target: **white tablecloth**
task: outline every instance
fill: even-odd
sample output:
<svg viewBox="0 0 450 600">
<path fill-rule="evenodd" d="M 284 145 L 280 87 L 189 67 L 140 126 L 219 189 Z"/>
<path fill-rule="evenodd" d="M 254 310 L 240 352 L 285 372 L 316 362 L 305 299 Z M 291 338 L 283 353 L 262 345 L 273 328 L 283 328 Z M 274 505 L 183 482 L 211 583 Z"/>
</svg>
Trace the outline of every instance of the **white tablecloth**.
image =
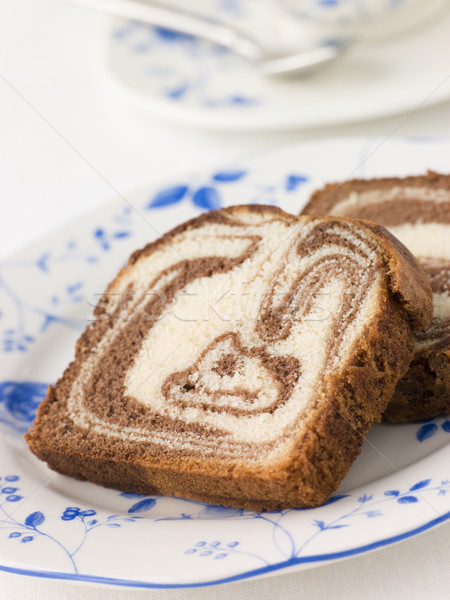
<svg viewBox="0 0 450 600">
<path fill-rule="evenodd" d="M 162 121 L 132 107 L 112 92 L 103 68 L 104 37 L 109 22 L 107 17 L 91 13 L 58 0 L 0 0 L 0 259 L 24 244 L 45 234 L 77 215 L 109 200 L 112 196 L 112 186 L 123 194 L 182 172 L 225 163 L 232 158 L 273 146 L 296 141 L 355 135 L 450 136 L 450 103 L 410 112 L 385 119 L 306 132 L 262 134 L 220 133 L 189 129 Z M 182 590 L 135 590 L 76 584 L 0 573 L 0 598 L 7 600 L 52 599 L 84 600 L 201 599 L 205 598 L 282 599 L 397 599 L 450 598 L 450 523 L 400 544 L 347 560 L 295 573 L 222 586 Z"/>
</svg>

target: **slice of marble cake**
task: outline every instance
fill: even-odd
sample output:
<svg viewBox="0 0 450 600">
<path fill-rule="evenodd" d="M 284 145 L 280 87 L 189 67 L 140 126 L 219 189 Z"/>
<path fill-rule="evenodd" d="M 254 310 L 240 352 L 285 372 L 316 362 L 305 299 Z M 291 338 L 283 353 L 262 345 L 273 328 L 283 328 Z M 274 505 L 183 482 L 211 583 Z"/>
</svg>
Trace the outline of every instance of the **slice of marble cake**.
<svg viewBox="0 0 450 600">
<path fill-rule="evenodd" d="M 302 214 L 354 217 L 374 221 L 388 228 L 415 256 L 429 277 L 432 285 L 434 310 L 432 323 L 425 331 L 416 333 L 415 356 L 406 375 L 401 379 L 384 417 L 392 422 L 406 422 L 429 418 L 450 413 L 450 176 L 430 172 L 425 176 L 363 180 L 352 180 L 328 185 L 314 194 Z"/>
<path fill-rule="evenodd" d="M 40 407 L 33 427 L 26 437 L 31 450 L 58 472 L 126 491 L 170 495 L 254 509 L 321 505 L 337 487 L 358 454 L 369 427 L 380 419 L 399 378 L 404 374 L 413 355 L 413 328 L 428 325 L 432 309 L 430 285 L 408 251 L 381 227 L 346 219 L 296 217 L 272 207 L 244 206 L 209 213 L 183 224 L 131 256 L 128 264 L 108 287 L 96 312 L 96 319 L 78 341 L 75 358 Z"/>
</svg>

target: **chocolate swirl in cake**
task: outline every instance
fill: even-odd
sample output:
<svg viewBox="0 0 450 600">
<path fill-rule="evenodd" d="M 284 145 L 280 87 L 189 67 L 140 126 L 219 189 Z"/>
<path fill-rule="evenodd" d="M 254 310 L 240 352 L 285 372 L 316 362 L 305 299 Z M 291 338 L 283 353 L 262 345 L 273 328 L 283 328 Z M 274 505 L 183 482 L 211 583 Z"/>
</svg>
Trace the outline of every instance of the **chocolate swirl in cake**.
<svg viewBox="0 0 450 600">
<path fill-rule="evenodd" d="M 76 358 L 55 388 L 51 388 L 28 439 L 31 449 L 58 471 L 110 485 L 145 493 L 163 492 L 251 507 L 312 504 L 322 502 L 339 482 L 357 454 L 368 427 L 378 419 L 395 384 L 410 360 L 412 341 L 411 322 L 425 323 L 430 309 L 430 294 L 411 256 L 395 247 L 381 230 L 342 219 L 300 219 L 273 208 L 249 206 L 210 213 L 181 226 L 132 256 L 129 264 L 109 286 L 96 312 L 96 319 L 79 340 Z M 391 336 L 389 326 L 395 326 L 398 334 Z"/>
<path fill-rule="evenodd" d="M 203 453 L 220 451 L 241 455 L 246 452 L 245 445 L 259 440 L 261 453 L 273 451 L 286 424 L 301 419 L 302 411 L 313 391 L 320 387 L 321 374 L 349 356 L 355 336 L 359 335 L 380 285 L 380 260 L 371 239 L 351 230 L 350 225 L 334 223 L 305 224 L 296 235 L 292 235 L 295 222 L 261 219 L 254 224 L 236 221 L 223 225 L 210 220 L 199 232 L 187 232 L 171 242 L 176 252 L 165 253 L 165 261 L 147 288 L 138 289 L 134 272 L 134 295 L 84 363 L 73 385 L 68 404 L 71 416 L 79 428 L 157 446 L 154 451 L 181 445 L 185 451 Z M 156 248 L 142 263 L 142 270 L 159 263 Z M 226 361 L 235 361 L 231 374 L 217 372 Z M 130 297 L 126 271 L 120 288 Z M 319 348 L 316 357 L 309 356 L 312 343 Z M 183 430 L 183 439 L 170 433 Z M 120 390 L 120 406 L 114 401 Z M 222 255 L 213 255 L 219 245 Z M 288 240 L 279 248 L 282 238 Z"/>
<path fill-rule="evenodd" d="M 431 172 L 427 176 L 398 179 L 353 180 L 340 184 L 331 184 L 315 193 L 302 214 L 321 215 L 329 214 L 337 216 L 359 218 L 375 221 L 388 228 L 416 257 L 429 277 L 433 292 L 434 313 L 432 322 L 428 330 L 416 334 L 416 358 L 407 377 L 414 377 L 416 384 L 408 385 L 408 394 L 402 393 L 402 398 L 395 397 L 386 415 L 392 420 L 413 420 L 431 417 L 450 411 L 450 177 Z M 416 368 L 420 364 L 421 374 L 428 363 L 427 383 L 425 393 L 421 384 L 422 377 Z M 434 373 L 437 381 L 435 391 L 430 386 L 429 373 Z M 415 401 L 414 396 L 420 397 L 420 402 Z M 434 363 L 438 360 L 439 368 Z"/>
</svg>

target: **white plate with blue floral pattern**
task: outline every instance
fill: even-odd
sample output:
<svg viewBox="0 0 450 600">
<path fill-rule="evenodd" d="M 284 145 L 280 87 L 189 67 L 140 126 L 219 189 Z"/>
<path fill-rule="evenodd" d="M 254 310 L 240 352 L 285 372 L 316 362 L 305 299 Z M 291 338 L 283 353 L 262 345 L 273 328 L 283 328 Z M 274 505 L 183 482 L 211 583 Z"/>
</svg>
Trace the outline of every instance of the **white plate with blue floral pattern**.
<svg viewBox="0 0 450 600">
<path fill-rule="evenodd" d="M 360 455 L 337 492 L 324 506 L 313 509 L 252 512 L 173 498 L 127 494 L 68 478 L 52 472 L 29 452 L 23 438 L 49 382 L 54 382 L 72 357 L 75 340 L 86 325 L 99 294 L 131 252 L 182 221 L 202 211 L 238 203 L 269 203 L 297 213 L 313 189 L 329 181 L 347 178 L 398 175 L 448 169 L 449 140 L 352 139 L 313 143 L 274 150 L 215 170 L 177 178 L 156 189 L 147 189 L 130 196 L 127 204 L 120 198 L 0 262 L 0 428 L 0 570 L 42 577 L 135 587 L 162 588 L 208 585 L 300 569 L 351 556 L 403 540 L 450 519 L 450 417 L 405 425 L 377 425 L 372 429 Z"/>
<path fill-rule="evenodd" d="M 433 15 L 418 14 L 422 27 L 413 27 L 384 39 L 357 46 L 328 68 L 311 76 L 298 79 L 264 77 L 247 61 L 221 48 L 188 36 L 134 22 L 115 20 L 107 41 L 107 67 L 112 79 L 127 96 L 154 113 L 184 123 L 219 129 L 260 130 L 307 128 L 357 121 L 390 115 L 443 101 L 450 97 L 450 82 L 448 78 L 448 66 L 450 14 L 446 0 L 432 0 L 418 5 Z M 248 0 L 204 0 L 210 13 L 248 28 L 261 4 Z M 319 13 L 329 13 L 339 7 L 339 2 L 309 2 L 314 18 L 321 19 Z M 365 11 L 364 0 L 345 0 L 345 10 Z M 397 0 L 388 4 L 397 10 L 402 3 Z M 275 35 L 272 31 L 265 37 L 270 39 Z M 387 22 L 395 19 L 391 14 Z"/>
</svg>

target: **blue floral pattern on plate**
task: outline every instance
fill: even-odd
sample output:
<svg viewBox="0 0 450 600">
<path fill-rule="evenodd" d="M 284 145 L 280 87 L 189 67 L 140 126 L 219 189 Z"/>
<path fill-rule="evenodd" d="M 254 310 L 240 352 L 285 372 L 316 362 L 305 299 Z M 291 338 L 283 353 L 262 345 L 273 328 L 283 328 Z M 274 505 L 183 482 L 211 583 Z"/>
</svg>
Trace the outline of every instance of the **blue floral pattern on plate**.
<svg viewBox="0 0 450 600">
<path fill-rule="evenodd" d="M 382 174 L 394 155 L 416 166 L 421 163 L 439 170 L 450 149 L 446 141 L 394 140 L 384 143 L 385 160 L 373 151 L 380 143 L 376 140 L 348 140 L 282 149 L 220 169 L 179 178 L 157 188 L 136 193 L 127 206 L 116 202 L 57 234 L 0 263 L 0 333 L 2 341 L 0 371 L 0 476 L 0 569 L 29 575 L 145 587 L 200 586 L 272 573 L 294 565 L 304 567 L 373 549 L 408 537 L 450 518 L 449 421 L 447 417 L 405 426 L 380 426 L 372 431 L 362 453 L 342 488 L 322 508 L 255 512 L 178 499 L 118 492 L 53 474 L 30 454 L 22 437 L 32 421 L 49 382 L 54 382 L 71 358 L 75 340 L 88 320 L 96 299 L 130 253 L 176 224 L 205 210 L 242 203 L 269 203 L 296 213 L 313 189 L 348 172 L 367 177 Z M 380 448 L 383 459 L 368 455 L 373 448 Z"/>
<path fill-rule="evenodd" d="M 139 517 L 131 516 L 110 515 L 105 517 L 99 517 L 94 509 L 83 509 L 71 506 L 66 507 L 59 518 L 64 522 L 77 520 L 82 526 L 78 541 L 73 548 L 73 537 L 71 538 L 72 548 L 70 548 L 54 534 L 46 533 L 45 528 L 46 515 L 41 511 L 37 510 L 29 514 L 21 521 L 14 517 L 14 511 L 8 507 L 24 499 L 18 488 L 20 477 L 16 475 L 8 475 L 0 480 L 0 513 L 2 517 L 0 524 L 0 530 L 7 533 L 9 540 L 22 544 L 38 541 L 43 538 L 54 543 L 67 558 L 74 573 L 78 572 L 76 561 L 76 556 L 82 549 L 88 538 L 93 531 L 101 527 L 119 528 L 126 523 L 134 523 Z"/>
<path fill-rule="evenodd" d="M 450 490 L 450 479 L 434 482 L 430 479 L 422 480 L 403 491 L 395 489 L 377 495 L 367 494 L 353 498 L 348 494 L 333 496 L 327 504 L 334 504 L 344 499 L 350 499 L 345 508 L 330 520 L 308 518 L 309 532 L 306 526 L 298 532 L 287 519 L 294 512 L 314 510 L 310 509 L 283 510 L 271 512 L 255 512 L 217 506 L 185 500 L 184 504 L 193 506 L 196 515 L 182 513 L 178 516 L 163 518 L 151 515 L 161 498 L 141 496 L 133 493 L 120 493 L 121 497 L 133 501 L 124 514 L 109 514 L 89 508 L 81 508 L 77 506 L 67 506 L 57 514 L 50 517 L 68 523 L 76 521 L 79 525 L 75 536 L 71 531 L 69 537 L 65 528 L 59 528 L 57 533 L 46 532 L 47 511 L 36 510 L 21 518 L 16 517 L 14 507 L 19 501 L 26 502 L 26 497 L 20 487 L 20 476 L 8 475 L 0 479 L 0 530 L 11 543 L 22 544 L 42 541 L 51 542 L 70 566 L 67 573 L 79 574 L 78 559 L 90 542 L 93 532 L 101 528 L 120 529 L 136 523 L 138 519 L 145 518 L 135 513 L 145 513 L 146 521 L 155 525 L 163 521 L 210 520 L 224 520 L 236 522 L 256 521 L 269 530 L 281 564 L 294 564 L 304 559 L 321 558 L 308 555 L 308 547 L 317 539 L 337 530 L 351 527 L 359 523 L 360 518 L 377 519 L 385 517 L 385 510 L 392 503 L 405 506 L 421 502 L 428 503 L 428 495 L 445 496 Z M 212 539 L 202 539 L 195 542 L 182 553 L 190 558 L 221 560 L 236 556 L 247 559 L 264 570 L 273 566 L 273 562 L 263 548 L 256 552 L 249 551 L 245 540 L 228 537 L 224 540 Z"/>
<path fill-rule="evenodd" d="M 8 276 L 12 269 L 15 275 L 19 269 L 26 278 L 31 271 L 37 271 L 44 286 L 56 269 L 64 265 L 73 270 L 75 264 L 95 268 L 111 250 L 130 238 L 136 225 L 137 215 L 126 205 L 122 210 L 113 216 L 113 222 L 107 226 L 94 226 L 83 244 L 73 237 L 57 249 L 46 249 L 33 259 L 0 261 L 0 294 L 12 304 L 14 317 L 9 319 L 7 327 L 2 328 L 2 321 L 0 313 L 0 336 L 3 341 L 0 352 L 26 352 L 39 336 L 53 325 L 61 325 L 81 332 L 85 325 L 85 320 L 68 317 L 66 313 L 69 306 L 78 304 L 85 299 L 84 282 L 76 278 L 53 290 L 47 299 L 45 307 L 35 303 L 16 291 Z M 201 211 L 219 209 L 225 205 L 223 188 L 237 184 L 246 178 L 250 179 L 248 187 L 248 203 L 277 204 L 281 194 L 293 194 L 310 179 L 303 172 L 288 172 L 278 181 L 263 183 L 252 181 L 246 169 L 234 168 L 215 172 L 199 180 L 188 181 L 162 188 L 153 193 L 140 209 L 144 213 L 177 205 L 183 202 L 188 202 Z M 29 326 L 30 318 L 34 317 L 33 328 Z"/>
<path fill-rule="evenodd" d="M 111 40 L 117 55 L 128 56 L 128 63 L 131 68 L 136 65 L 141 77 L 151 80 L 157 95 L 173 104 L 188 103 L 204 109 L 234 109 L 248 112 L 253 108 L 267 103 L 267 94 L 259 79 L 257 70 L 252 67 L 250 62 L 221 47 L 195 37 L 164 28 L 148 26 L 137 22 L 122 22 L 112 30 Z M 323 40 L 325 34 L 326 42 L 350 34 L 349 27 L 357 25 L 361 22 L 370 22 L 373 16 L 388 12 L 390 20 L 402 10 L 405 0 L 388 0 L 375 2 L 366 0 L 312 0 L 299 6 L 297 2 L 285 2 L 284 19 L 294 16 L 299 24 L 298 36 L 306 38 L 309 29 L 316 27 L 316 34 L 311 36 L 310 45 Z M 262 8 L 247 0 L 213 0 L 196 7 L 200 13 L 225 22 L 238 23 L 241 31 L 248 32 L 248 36 L 263 40 L 270 33 L 262 23 L 276 21 L 279 29 L 282 10 L 262 20 L 256 12 Z M 217 73 L 226 78 L 226 85 L 217 85 Z M 325 29 L 331 23 L 335 30 L 333 34 Z M 259 24 L 254 32 L 254 24 Z M 237 76 L 228 76 L 236 72 Z"/>
<path fill-rule="evenodd" d="M 5 381 L 0 383 L 0 423 L 11 427 L 16 433 L 25 433 L 31 424 L 35 416 L 38 406 L 45 396 L 48 387 L 45 383 L 35 382 L 23 382 Z"/>
<path fill-rule="evenodd" d="M 188 35 L 179 33 L 159 27 L 153 27 L 133 22 L 119 24 L 112 33 L 112 39 L 115 45 L 120 45 L 136 58 L 139 64 L 147 58 L 148 64 L 145 69 L 147 76 L 157 82 L 160 95 L 172 103 L 191 102 L 208 109 L 252 107 L 261 103 L 262 97 L 252 92 L 244 92 L 239 85 L 225 92 L 211 89 L 210 80 L 217 71 L 227 72 L 234 68 L 236 63 L 236 56 L 222 47 L 216 46 Z M 183 62 L 187 60 L 196 68 L 189 69 L 189 73 L 179 68 L 180 58 Z M 166 58 L 163 66 L 160 61 L 155 60 L 162 51 Z"/>
</svg>

